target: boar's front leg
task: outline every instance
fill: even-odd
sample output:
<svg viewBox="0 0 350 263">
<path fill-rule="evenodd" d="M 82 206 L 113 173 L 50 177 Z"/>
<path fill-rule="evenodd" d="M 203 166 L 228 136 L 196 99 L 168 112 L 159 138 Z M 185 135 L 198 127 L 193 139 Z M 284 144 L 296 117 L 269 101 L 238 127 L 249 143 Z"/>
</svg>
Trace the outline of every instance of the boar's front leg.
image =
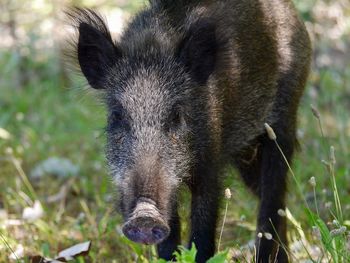
<svg viewBox="0 0 350 263">
<path fill-rule="evenodd" d="M 177 204 L 176 197 L 173 201 L 172 207 L 172 211 L 169 224 L 170 229 L 170 233 L 168 237 L 163 242 L 158 245 L 158 253 L 159 257 L 164 259 L 167 260 L 172 260 L 174 259 L 173 254 L 177 248 L 178 245 L 180 245 L 180 221 L 177 209 Z"/>
<path fill-rule="evenodd" d="M 203 162 L 196 167 L 192 181 L 190 185 L 190 189 L 192 194 L 191 221 L 190 247 L 193 242 L 196 246 L 197 250 L 196 262 L 205 262 L 215 253 L 215 235 L 217 222 L 220 190 L 221 189 L 217 171 L 217 164 L 214 164 L 210 161 Z"/>
</svg>

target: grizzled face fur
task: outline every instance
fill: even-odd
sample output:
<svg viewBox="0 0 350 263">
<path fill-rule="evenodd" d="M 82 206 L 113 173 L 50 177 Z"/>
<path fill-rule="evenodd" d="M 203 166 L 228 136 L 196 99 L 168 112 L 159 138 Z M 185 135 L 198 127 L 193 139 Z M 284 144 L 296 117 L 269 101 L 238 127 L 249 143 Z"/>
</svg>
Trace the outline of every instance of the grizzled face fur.
<svg viewBox="0 0 350 263">
<path fill-rule="evenodd" d="M 128 59 L 119 64 L 110 76 L 108 82 L 108 86 L 115 87 L 108 90 L 107 101 L 108 108 L 107 151 L 108 162 L 114 177 L 120 189 L 122 200 L 121 207 L 125 215 L 130 214 L 140 198 L 154 201 L 165 217 L 167 217 L 167 207 L 176 185 L 181 178 L 187 175 L 191 157 L 190 145 L 191 137 L 190 130 L 191 120 L 188 114 L 190 106 L 190 81 L 180 67 L 169 58 L 156 58 L 150 63 L 140 58 Z"/>
<path fill-rule="evenodd" d="M 216 43 L 215 38 L 215 28 L 207 21 L 197 22 L 177 43 L 172 45 L 154 32 L 141 32 L 123 39 L 120 43 L 114 43 L 104 22 L 96 13 L 90 10 L 75 9 L 69 14 L 76 24 L 79 34 L 76 50 L 80 67 L 91 87 L 104 90 L 108 113 L 106 154 L 112 175 L 116 182 L 121 198 L 121 210 L 127 222 L 124 233 L 132 240 L 143 243 L 159 243 L 169 234 L 168 221 L 171 215 L 172 202 L 179 182 L 188 176 L 192 164 L 194 136 L 202 115 L 195 112 L 203 112 L 206 106 L 201 103 L 201 97 L 205 96 L 203 87 L 214 68 Z M 139 218 L 152 218 L 152 220 L 139 220 Z M 150 226 L 153 234 L 147 235 Z"/>
</svg>

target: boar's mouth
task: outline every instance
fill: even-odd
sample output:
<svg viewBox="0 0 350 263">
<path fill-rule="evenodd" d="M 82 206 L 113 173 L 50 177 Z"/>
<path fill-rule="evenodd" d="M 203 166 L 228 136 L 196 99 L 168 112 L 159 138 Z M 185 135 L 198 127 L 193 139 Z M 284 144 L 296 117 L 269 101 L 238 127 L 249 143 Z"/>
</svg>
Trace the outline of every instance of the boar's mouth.
<svg viewBox="0 0 350 263">
<path fill-rule="evenodd" d="M 161 242 L 169 236 L 170 229 L 167 223 L 155 205 L 154 202 L 150 202 L 150 200 L 142 199 L 138 201 L 138 202 L 134 210 L 129 218 L 123 226 L 122 230 L 125 236 L 129 239 L 135 242 L 145 244 L 157 244 Z"/>
</svg>

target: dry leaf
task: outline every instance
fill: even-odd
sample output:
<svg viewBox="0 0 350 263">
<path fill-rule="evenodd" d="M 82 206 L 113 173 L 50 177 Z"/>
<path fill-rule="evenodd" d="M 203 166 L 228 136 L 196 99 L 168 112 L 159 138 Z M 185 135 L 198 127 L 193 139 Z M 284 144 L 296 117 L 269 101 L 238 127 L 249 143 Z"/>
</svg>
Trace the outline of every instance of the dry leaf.
<svg viewBox="0 0 350 263">
<path fill-rule="evenodd" d="M 90 249 L 91 244 L 91 240 L 86 242 L 75 245 L 60 252 L 56 258 L 56 259 L 61 261 L 63 260 L 67 260 L 65 261 L 71 260 L 78 256 L 87 255 Z"/>
<path fill-rule="evenodd" d="M 35 256 L 31 257 L 31 263 L 59 263 L 66 262 L 70 261 L 79 256 L 87 255 L 90 249 L 91 245 L 91 241 L 86 241 L 88 242 L 81 243 L 73 246 L 61 251 L 55 259 L 46 258 L 41 256 Z"/>
</svg>

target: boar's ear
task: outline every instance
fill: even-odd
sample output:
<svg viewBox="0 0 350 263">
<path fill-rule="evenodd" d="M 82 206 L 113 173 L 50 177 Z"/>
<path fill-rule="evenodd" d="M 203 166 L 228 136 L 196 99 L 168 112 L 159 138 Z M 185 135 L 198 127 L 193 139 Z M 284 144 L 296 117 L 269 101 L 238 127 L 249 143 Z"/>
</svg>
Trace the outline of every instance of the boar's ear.
<svg viewBox="0 0 350 263">
<path fill-rule="evenodd" d="M 79 27 L 78 57 L 79 62 L 82 72 L 88 81 L 91 87 L 98 89 L 104 88 L 103 85 L 103 80 L 106 74 L 116 61 L 118 52 L 110 38 L 109 40 L 106 36 L 95 28 L 90 25 L 86 23 L 82 23 Z"/>
<path fill-rule="evenodd" d="M 200 84 L 205 84 L 213 71 L 215 66 L 217 51 L 218 46 L 216 36 L 216 28 L 214 23 L 208 19 L 203 19 L 193 24 L 190 28 L 182 41 L 181 41 L 177 51 L 177 58 L 184 64 L 186 68 L 193 76 L 196 81 Z"/>
<path fill-rule="evenodd" d="M 67 13 L 74 26 L 77 28 L 79 36 L 76 45 L 76 52 L 78 61 L 82 72 L 91 86 L 96 89 L 103 89 L 106 75 L 110 69 L 116 62 L 121 53 L 118 48 L 114 44 L 107 26 L 103 18 L 93 10 L 87 9 L 75 8 L 65 13 Z"/>
</svg>

